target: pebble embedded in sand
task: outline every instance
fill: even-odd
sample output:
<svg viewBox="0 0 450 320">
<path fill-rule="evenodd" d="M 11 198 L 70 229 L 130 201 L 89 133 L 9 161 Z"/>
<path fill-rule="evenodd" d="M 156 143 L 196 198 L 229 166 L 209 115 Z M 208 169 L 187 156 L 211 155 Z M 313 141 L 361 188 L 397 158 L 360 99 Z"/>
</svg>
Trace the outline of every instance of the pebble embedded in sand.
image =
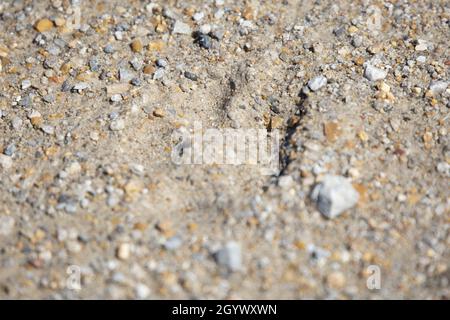
<svg viewBox="0 0 450 320">
<path fill-rule="evenodd" d="M 379 68 L 373 66 L 369 64 L 367 64 L 365 68 L 364 75 L 364 77 L 371 81 L 376 81 L 385 79 L 387 75 L 387 72 Z"/>
<path fill-rule="evenodd" d="M 42 33 L 48 31 L 52 29 L 54 25 L 52 21 L 46 18 L 40 20 L 35 24 L 35 28 L 37 31 Z"/>
<path fill-rule="evenodd" d="M 358 202 L 359 196 L 358 192 L 353 187 L 351 183 L 345 178 L 341 176 L 333 176 L 329 175 L 329 176 L 324 177 L 323 181 L 316 185 L 311 194 L 311 199 L 316 202 L 318 210 L 325 216 L 330 219 L 338 216 L 343 212 L 353 207 Z"/>
</svg>

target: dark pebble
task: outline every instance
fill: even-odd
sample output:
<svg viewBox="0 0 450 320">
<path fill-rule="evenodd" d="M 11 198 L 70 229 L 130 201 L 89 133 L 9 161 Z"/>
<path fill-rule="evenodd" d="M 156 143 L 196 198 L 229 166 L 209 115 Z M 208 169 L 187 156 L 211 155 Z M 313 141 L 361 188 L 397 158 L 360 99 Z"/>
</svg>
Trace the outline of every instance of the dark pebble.
<svg viewBox="0 0 450 320">
<path fill-rule="evenodd" d="M 185 70 L 184 75 L 187 79 L 189 79 L 193 81 L 197 81 L 198 79 L 197 75 L 191 72 L 187 71 L 186 72 Z"/>
<path fill-rule="evenodd" d="M 198 32 L 197 31 L 194 35 L 195 41 L 199 46 L 205 49 L 210 49 L 212 48 L 212 44 L 211 37 L 205 34 Z"/>
</svg>

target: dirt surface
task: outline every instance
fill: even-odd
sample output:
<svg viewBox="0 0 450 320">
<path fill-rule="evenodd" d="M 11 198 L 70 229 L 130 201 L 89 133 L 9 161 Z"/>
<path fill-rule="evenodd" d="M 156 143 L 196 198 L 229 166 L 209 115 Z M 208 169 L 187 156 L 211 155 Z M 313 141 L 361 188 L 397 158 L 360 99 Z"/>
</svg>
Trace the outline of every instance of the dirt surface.
<svg viewBox="0 0 450 320">
<path fill-rule="evenodd" d="M 450 143 L 448 134 L 450 98 L 450 2 L 442 0 L 427 1 L 239 1 L 235 0 L 187 1 L 0 1 L 0 299 L 29 298 L 60 299 L 305 299 L 450 298 L 450 193 Z M 179 145 L 176 134 L 182 130 L 195 134 L 195 123 L 204 129 L 264 129 L 269 137 L 280 136 L 279 167 L 273 174 L 266 175 L 259 164 L 177 164 L 172 156 Z M 188 143 L 181 151 L 193 150 Z"/>
</svg>

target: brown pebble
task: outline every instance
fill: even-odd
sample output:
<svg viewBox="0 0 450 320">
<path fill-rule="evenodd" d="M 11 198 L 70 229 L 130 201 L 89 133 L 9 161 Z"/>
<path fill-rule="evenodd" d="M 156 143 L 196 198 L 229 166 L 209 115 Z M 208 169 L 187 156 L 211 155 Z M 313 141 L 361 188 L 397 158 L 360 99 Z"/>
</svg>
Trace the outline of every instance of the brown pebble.
<svg viewBox="0 0 450 320">
<path fill-rule="evenodd" d="M 164 110 L 160 108 L 156 108 L 153 112 L 153 114 L 156 118 L 157 117 L 163 118 L 165 115 L 165 114 Z"/>
<path fill-rule="evenodd" d="M 326 137 L 329 142 L 335 142 L 341 133 L 341 131 L 337 122 L 331 121 L 333 122 L 328 122 L 324 124 L 324 132 Z"/>
<path fill-rule="evenodd" d="M 252 7 L 247 7 L 243 10 L 242 15 L 245 20 L 253 20 L 254 18 L 254 11 Z"/>
<path fill-rule="evenodd" d="M 283 118 L 282 118 L 278 116 L 273 116 L 275 117 L 271 117 L 270 124 L 270 129 L 273 130 L 279 128 L 283 125 Z"/>
<path fill-rule="evenodd" d="M 140 39 L 137 39 L 133 40 L 130 46 L 131 46 L 132 51 L 138 53 L 142 51 L 143 47 L 142 43 Z"/>
<path fill-rule="evenodd" d="M 153 74 L 156 70 L 156 68 L 154 66 L 150 65 L 146 65 L 143 69 L 143 73 L 146 74 Z"/>
<path fill-rule="evenodd" d="M 53 22 L 50 20 L 46 18 L 39 20 L 35 25 L 35 29 L 39 32 L 44 32 L 48 31 L 53 28 Z"/>
<path fill-rule="evenodd" d="M 334 289 L 340 289 L 344 287 L 346 283 L 345 275 L 341 272 L 336 272 L 338 271 L 330 273 L 327 278 L 327 282 L 328 286 Z"/>
</svg>

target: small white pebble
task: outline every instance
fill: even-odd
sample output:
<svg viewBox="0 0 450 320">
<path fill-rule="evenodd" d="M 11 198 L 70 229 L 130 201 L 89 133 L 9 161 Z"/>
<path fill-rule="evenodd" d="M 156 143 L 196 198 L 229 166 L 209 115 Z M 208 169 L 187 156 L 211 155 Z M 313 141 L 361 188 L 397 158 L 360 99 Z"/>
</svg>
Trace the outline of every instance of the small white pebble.
<svg viewBox="0 0 450 320">
<path fill-rule="evenodd" d="M 381 69 L 368 64 L 367 66 L 366 64 L 364 75 L 368 80 L 372 81 L 376 81 L 385 79 L 387 75 L 387 72 Z"/>
<path fill-rule="evenodd" d="M 319 75 L 321 76 L 317 76 L 309 81 L 308 83 L 308 87 L 313 91 L 317 91 L 318 90 L 327 84 L 327 78 L 323 77 L 325 76 Z"/>
<path fill-rule="evenodd" d="M 121 260 L 127 260 L 130 256 L 130 252 L 131 252 L 130 248 L 130 244 L 126 243 L 123 243 L 118 247 L 117 252 L 117 258 L 119 258 Z"/>
<path fill-rule="evenodd" d="M 139 299 L 145 299 L 149 296 L 151 291 L 150 290 L 146 285 L 140 283 L 136 285 L 135 289 L 136 297 Z"/>
<path fill-rule="evenodd" d="M 197 22 L 201 21 L 204 17 L 205 16 L 203 12 L 198 12 L 193 15 L 193 19 Z"/>
<path fill-rule="evenodd" d="M 187 35 L 192 33 L 191 27 L 187 24 L 180 21 L 176 21 L 174 25 L 173 32 L 175 34 L 185 34 Z"/>
<path fill-rule="evenodd" d="M 110 100 L 113 102 L 117 102 L 122 101 L 122 95 L 120 94 L 115 94 L 111 96 Z"/>
<path fill-rule="evenodd" d="M 422 55 L 420 57 L 419 55 L 416 59 L 417 62 L 421 63 L 425 63 L 426 61 L 426 57 Z"/>
<path fill-rule="evenodd" d="M 119 131 L 124 129 L 125 127 L 125 123 L 123 119 L 118 119 L 114 121 L 110 124 L 110 130 L 115 131 Z"/>
<path fill-rule="evenodd" d="M 47 125 L 43 125 L 41 128 L 43 132 L 47 134 L 52 135 L 55 133 L 55 130 L 53 126 Z"/>
<path fill-rule="evenodd" d="M 31 81 L 27 79 L 26 79 L 21 82 L 21 86 L 22 90 L 25 90 L 29 88 L 30 86 L 31 88 Z"/>
<path fill-rule="evenodd" d="M 13 217 L 7 216 L 0 216 L 0 236 L 7 236 L 12 233 L 13 230 L 15 225 L 15 221 Z M 0 158 L 1 160 L 1 156 Z"/>
</svg>

